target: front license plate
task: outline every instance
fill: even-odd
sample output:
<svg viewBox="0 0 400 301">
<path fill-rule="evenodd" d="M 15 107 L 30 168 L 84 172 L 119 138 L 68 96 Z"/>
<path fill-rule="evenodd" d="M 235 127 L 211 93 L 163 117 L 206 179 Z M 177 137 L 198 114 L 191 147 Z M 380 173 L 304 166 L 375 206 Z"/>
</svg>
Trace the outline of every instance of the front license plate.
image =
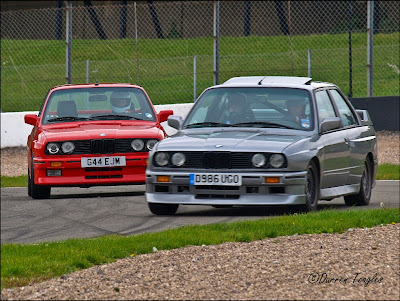
<svg viewBox="0 0 400 301">
<path fill-rule="evenodd" d="M 126 160 L 125 156 L 116 156 L 114 157 L 85 157 L 81 158 L 81 166 L 82 168 L 91 167 L 105 167 L 122 166 L 126 166 Z"/>
<path fill-rule="evenodd" d="M 223 174 L 215 173 L 208 173 L 206 174 L 190 174 L 190 185 L 208 185 L 237 186 L 241 186 L 242 184 L 242 179 L 240 174 L 233 174 L 221 173 Z"/>
</svg>

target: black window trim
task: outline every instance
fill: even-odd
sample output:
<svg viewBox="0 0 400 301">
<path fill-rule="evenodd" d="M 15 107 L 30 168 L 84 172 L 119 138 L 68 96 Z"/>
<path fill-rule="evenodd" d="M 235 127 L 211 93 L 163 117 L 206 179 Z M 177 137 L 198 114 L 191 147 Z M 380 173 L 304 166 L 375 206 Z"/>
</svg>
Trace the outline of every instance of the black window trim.
<svg viewBox="0 0 400 301">
<path fill-rule="evenodd" d="M 340 113 L 333 96 L 330 91 L 332 90 L 336 90 L 342 97 L 350 109 L 353 115 L 353 116 L 356 120 L 357 124 L 350 125 L 346 126 L 345 127 L 341 121 L 342 125 L 341 128 L 345 129 L 357 127 L 361 126 L 361 122 L 360 121 L 359 116 L 355 111 L 353 107 L 349 101 L 342 92 L 339 88 L 335 87 L 329 87 L 327 90 L 329 96 L 337 114 L 341 119 L 340 114 Z"/>
</svg>

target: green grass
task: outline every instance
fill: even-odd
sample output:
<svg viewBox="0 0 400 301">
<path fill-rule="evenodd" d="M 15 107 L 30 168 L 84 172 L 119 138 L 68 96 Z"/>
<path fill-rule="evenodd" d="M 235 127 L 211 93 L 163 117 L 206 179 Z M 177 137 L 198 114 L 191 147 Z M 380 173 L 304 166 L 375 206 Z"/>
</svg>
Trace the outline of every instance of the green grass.
<svg viewBox="0 0 400 301">
<path fill-rule="evenodd" d="M 143 234 L 125 237 L 117 235 L 111 235 L 88 239 L 70 239 L 65 241 L 34 244 L 1 244 L 1 289 L 6 288 L 26 285 L 33 282 L 39 282 L 78 270 L 115 261 L 116 259 L 129 257 L 152 252 L 154 246 L 159 250 L 165 250 L 184 247 L 190 245 L 213 245 L 225 242 L 248 242 L 262 239 L 295 234 L 328 233 L 341 233 L 350 228 L 358 228 L 371 227 L 382 224 L 399 223 L 399 209 L 384 209 L 369 210 L 348 210 L 344 211 L 328 210 L 304 214 L 287 215 L 252 221 L 244 221 L 229 223 L 221 223 L 201 226 L 197 225 L 185 226 L 160 232 Z"/>
<path fill-rule="evenodd" d="M 382 164 L 378 166 L 378 168 L 376 178 L 376 180 L 400 180 L 400 165 L 390 164 Z M 13 177 L 1 176 L 1 187 L 26 187 L 27 185 L 27 176 L 25 175 L 21 175 L 23 176 Z"/>
<path fill-rule="evenodd" d="M 377 175 L 376 176 L 376 180 L 400 180 L 400 165 L 390 164 L 385 163 L 385 164 L 378 165 Z"/>
<path fill-rule="evenodd" d="M 207 37 L 188 39 L 139 39 L 137 45 L 135 39 L 93 40 L 74 39 L 72 55 L 72 83 L 86 82 L 86 60 L 90 60 L 90 80 L 102 82 L 128 82 L 138 84 L 145 88 L 154 104 L 183 103 L 193 101 L 193 56 L 197 54 L 197 95 L 213 83 L 213 37 Z M 349 89 L 348 33 L 301 36 L 292 36 L 292 51 L 288 36 L 220 37 L 220 83 L 234 76 L 253 75 L 284 75 L 307 76 L 307 50 L 311 48 L 312 76 L 315 80 L 334 82 L 347 94 Z M 18 111 L 37 111 L 49 88 L 65 83 L 65 42 L 53 40 L 13 40 L 1 39 L 1 75 L 2 79 L 1 98 L 1 107 L 3 112 Z M 394 33 L 380 33 L 374 35 L 374 96 L 399 95 L 399 75 L 389 64 L 399 67 L 399 32 Z M 367 71 L 366 66 L 367 56 L 366 33 L 353 33 L 352 38 L 353 68 L 353 97 L 365 97 L 367 93 Z"/>
<path fill-rule="evenodd" d="M 28 179 L 27 180 L 27 175 L 23 175 L 15 177 L 1 176 L 1 187 L 27 187 L 27 183 Z"/>
</svg>

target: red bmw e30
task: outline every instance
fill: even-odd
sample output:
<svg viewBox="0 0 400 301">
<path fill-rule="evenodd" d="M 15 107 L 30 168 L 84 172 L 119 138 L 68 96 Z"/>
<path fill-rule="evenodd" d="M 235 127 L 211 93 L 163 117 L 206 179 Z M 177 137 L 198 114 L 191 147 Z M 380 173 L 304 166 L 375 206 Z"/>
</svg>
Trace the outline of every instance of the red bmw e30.
<svg viewBox="0 0 400 301">
<path fill-rule="evenodd" d="M 34 126 L 27 140 L 28 170 L 28 195 L 35 199 L 50 197 L 51 187 L 65 187 L 69 186 L 86 187 L 104 185 L 144 184 L 148 153 L 156 143 L 167 136 L 166 132 L 161 125 L 173 113 L 172 109 L 161 111 L 157 114 L 145 90 L 140 86 L 129 84 L 79 84 L 58 86 L 51 89 L 44 100 L 38 115 L 30 114 L 25 115 L 24 122 Z"/>
</svg>

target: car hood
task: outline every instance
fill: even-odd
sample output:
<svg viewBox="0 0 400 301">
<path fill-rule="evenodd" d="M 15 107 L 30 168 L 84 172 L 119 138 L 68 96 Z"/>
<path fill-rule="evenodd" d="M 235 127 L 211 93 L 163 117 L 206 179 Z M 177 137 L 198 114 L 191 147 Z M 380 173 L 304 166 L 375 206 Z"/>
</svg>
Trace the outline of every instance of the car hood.
<svg viewBox="0 0 400 301">
<path fill-rule="evenodd" d="M 43 127 L 43 133 L 49 141 L 72 140 L 101 139 L 110 139 L 133 138 L 158 138 L 161 134 L 161 130 L 157 127 L 155 122 L 139 122 L 132 124 L 133 123 L 106 122 L 104 123 L 76 123 L 72 124 L 65 123 Z"/>
<path fill-rule="evenodd" d="M 281 152 L 290 145 L 298 141 L 307 137 L 306 136 L 279 134 L 274 134 L 263 131 L 254 131 L 236 130 L 220 130 L 204 133 L 179 133 L 162 141 L 158 146 L 157 151 L 174 151 L 178 150 L 185 151 L 209 151 L 213 150 L 224 151 L 248 151 L 252 152 L 256 151 L 273 152 Z"/>
</svg>

